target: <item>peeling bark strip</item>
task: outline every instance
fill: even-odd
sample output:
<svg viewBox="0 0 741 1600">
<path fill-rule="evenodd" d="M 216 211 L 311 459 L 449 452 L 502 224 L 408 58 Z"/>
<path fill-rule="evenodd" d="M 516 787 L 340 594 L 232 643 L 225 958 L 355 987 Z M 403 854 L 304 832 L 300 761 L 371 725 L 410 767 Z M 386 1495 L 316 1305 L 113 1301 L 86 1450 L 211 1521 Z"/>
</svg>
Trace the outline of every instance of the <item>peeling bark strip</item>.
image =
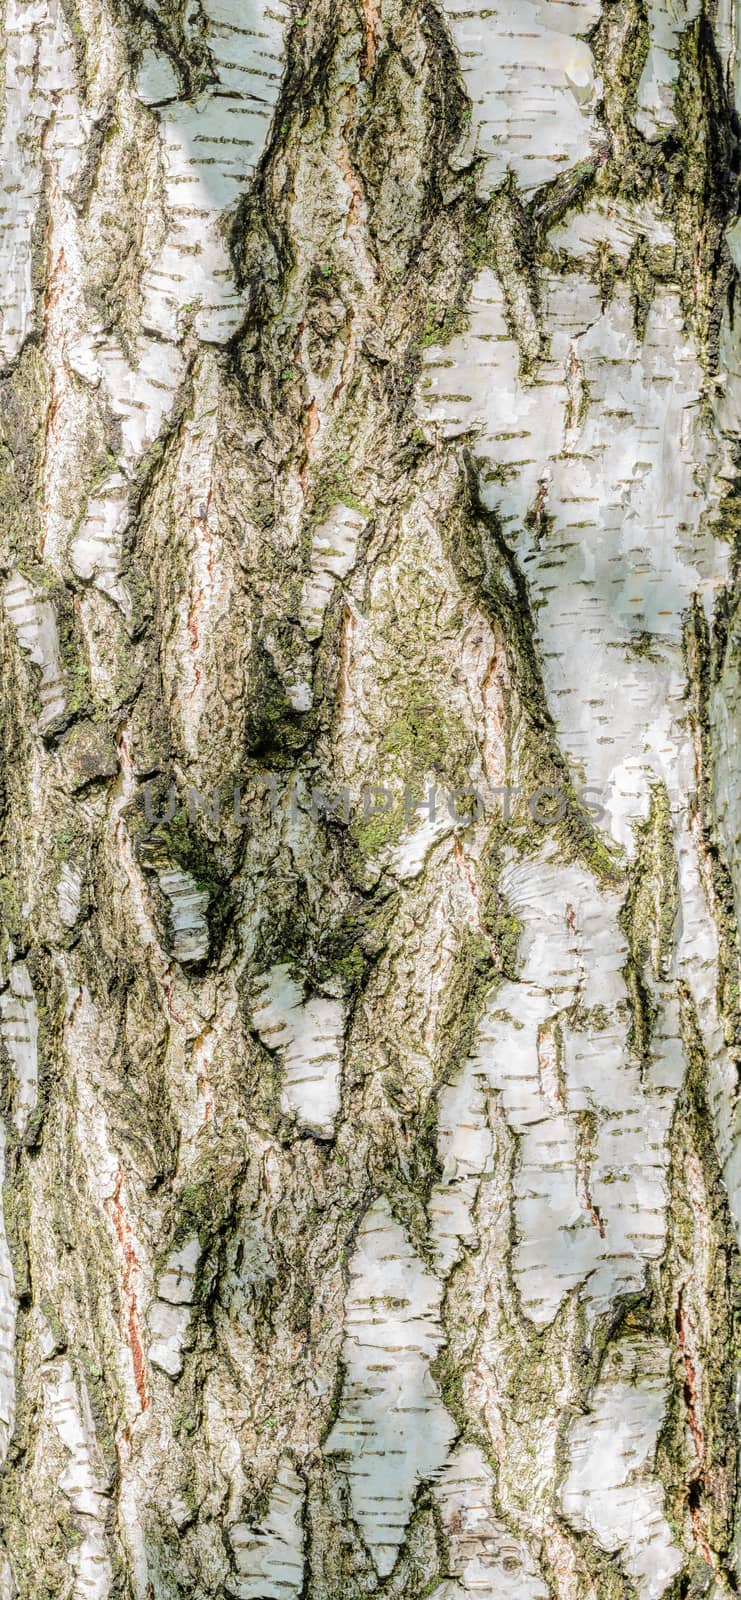
<svg viewBox="0 0 741 1600">
<path fill-rule="evenodd" d="M 718 1600 L 739 1590 L 738 1402 L 741 1008 L 741 611 L 738 592 L 741 395 L 736 8 L 695 0 L 514 0 L 498 7 L 391 0 L 116 5 L 96 0 L 6 0 L 3 38 L 0 269 L 0 1160 L 0 1600 L 467 1600 Z M 372 796 L 360 810 L 316 804 L 318 794 Z M 218 809 L 206 800 L 239 784 L 239 805 Z M 457 797 L 432 813 L 430 791 Z"/>
</svg>

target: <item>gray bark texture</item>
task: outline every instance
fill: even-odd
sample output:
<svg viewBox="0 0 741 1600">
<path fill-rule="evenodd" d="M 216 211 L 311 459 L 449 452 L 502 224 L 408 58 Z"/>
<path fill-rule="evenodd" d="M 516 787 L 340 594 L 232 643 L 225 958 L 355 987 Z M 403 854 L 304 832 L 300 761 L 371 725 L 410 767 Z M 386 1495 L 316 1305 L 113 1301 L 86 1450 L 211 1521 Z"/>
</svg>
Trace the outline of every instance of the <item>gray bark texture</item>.
<svg viewBox="0 0 741 1600">
<path fill-rule="evenodd" d="M 738 288 L 741 25 L 734 0 L 485 0 L 169 0 L 3 0 L 0 291 L 0 1600 L 706 1600 L 739 1593 L 739 1102 L 741 341 Z"/>
</svg>

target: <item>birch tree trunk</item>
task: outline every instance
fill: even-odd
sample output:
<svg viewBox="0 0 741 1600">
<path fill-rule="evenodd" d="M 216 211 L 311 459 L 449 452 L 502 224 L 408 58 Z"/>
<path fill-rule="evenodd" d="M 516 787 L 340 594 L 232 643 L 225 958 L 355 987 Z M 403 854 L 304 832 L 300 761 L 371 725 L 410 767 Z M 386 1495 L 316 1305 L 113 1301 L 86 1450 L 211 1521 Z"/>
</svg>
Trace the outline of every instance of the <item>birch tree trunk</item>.
<svg viewBox="0 0 741 1600">
<path fill-rule="evenodd" d="M 734 0 L 361 0 L 309 0 L 303 13 L 275 0 L 4 0 L 0 281 L 2 865 L 0 951 L 4 1189 L 0 1257 L 0 1600 L 423 1600 L 676 1600 L 738 1593 L 739 1051 L 739 418 L 737 21 Z"/>
</svg>

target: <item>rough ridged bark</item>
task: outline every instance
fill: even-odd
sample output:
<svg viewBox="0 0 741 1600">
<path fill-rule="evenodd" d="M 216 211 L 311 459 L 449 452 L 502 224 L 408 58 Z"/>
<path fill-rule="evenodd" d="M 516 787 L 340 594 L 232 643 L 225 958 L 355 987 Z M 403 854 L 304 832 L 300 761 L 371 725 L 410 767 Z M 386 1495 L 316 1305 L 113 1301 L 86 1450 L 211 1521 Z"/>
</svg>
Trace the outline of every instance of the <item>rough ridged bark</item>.
<svg viewBox="0 0 741 1600">
<path fill-rule="evenodd" d="M 738 427 L 736 14 L 731 3 L 525 0 L 494 9 L 385 0 L 293 11 L 282 1 L 5 0 L 0 264 L 1 714 L 0 1033 L 4 1176 L 0 1255 L 0 1600 L 361 1600 L 361 1596 L 589 1600 L 731 1595 L 738 1587 L 739 921 Z"/>
</svg>

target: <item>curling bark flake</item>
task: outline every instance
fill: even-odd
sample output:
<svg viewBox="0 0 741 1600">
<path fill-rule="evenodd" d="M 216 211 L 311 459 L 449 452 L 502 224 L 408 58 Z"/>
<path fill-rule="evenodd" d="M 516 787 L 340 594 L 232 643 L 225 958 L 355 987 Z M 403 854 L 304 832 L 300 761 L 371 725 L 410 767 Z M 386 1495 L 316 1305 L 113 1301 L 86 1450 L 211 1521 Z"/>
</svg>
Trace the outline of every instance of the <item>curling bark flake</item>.
<svg viewBox="0 0 741 1600">
<path fill-rule="evenodd" d="M 0 1595 L 3 1600 L 293 1600 L 467 1600 L 665 1600 L 736 1593 L 739 1572 L 736 1369 L 741 1162 L 738 1120 L 741 640 L 738 603 L 740 411 L 735 8 L 627 0 L 520 0 L 492 9 L 381 0 L 109 6 L 106 0 L 5 0 L 0 283 L 0 1086 Z"/>
</svg>

